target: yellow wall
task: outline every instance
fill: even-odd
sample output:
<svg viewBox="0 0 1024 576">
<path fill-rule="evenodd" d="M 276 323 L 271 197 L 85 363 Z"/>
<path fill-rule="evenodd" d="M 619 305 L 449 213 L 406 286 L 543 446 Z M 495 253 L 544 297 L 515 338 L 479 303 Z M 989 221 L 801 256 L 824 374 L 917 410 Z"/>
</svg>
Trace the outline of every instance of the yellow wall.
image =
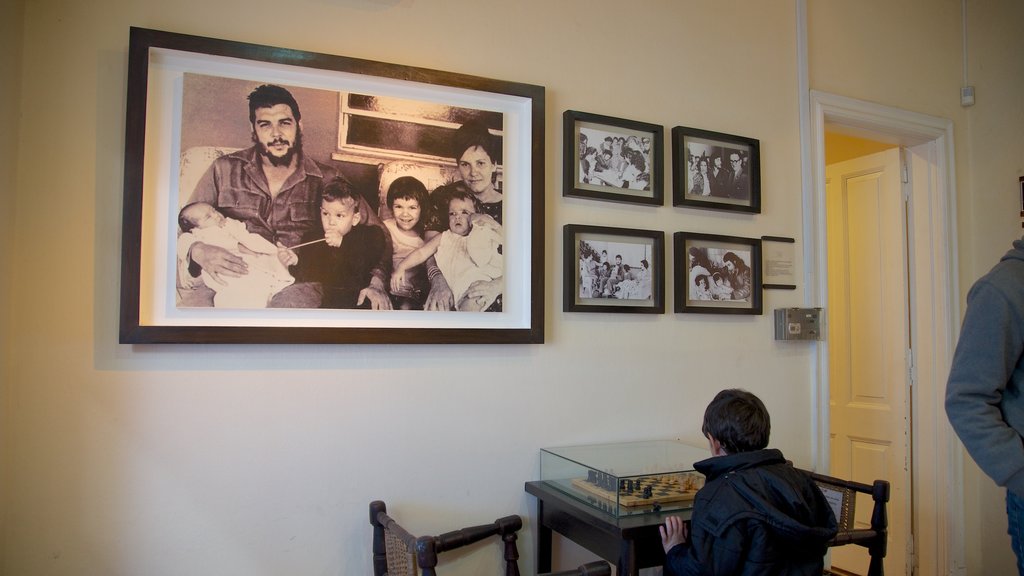
<svg viewBox="0 0 1024 576">
<path fill-rule="evenodd" d="M 772 441 L 800 466 L 811 462 L 811 348 L 772 340 L 771 315 L 740 317 L 672 314 L 650 316 L 561 313 L 561 227 L 572 222 L 756 237 L 763 234 L 801 237 L 801 198 L 795 2 L 732 0 L 549 1 L 268 0 L 94 0 L 35 0 L 25 5 L 21 70 L 2 77 L 21 85 L 15 186 L 2 208 L 17 207 L 12 227 L 19 250 L 4 253 L 10 316 L 4 347 L 12 359 L 2 434 L 11 441 L 3 452 L 5 533 L 0 572 L 20 575 L 145 574 L 368 574 L 370 567 L 367 503 L 381 497 L 418 531 L 433 532 L 510 513 L 532 514 L 533 503 L 521 486 L 538 475 L 538 449 L 543 446 L 670 437 L 701 441 L 699 418 L 707 402 L 721 387 L 741 385 L 762 396 L 774 418 Z M 117 344 L 121 188 L 128 28 L 132 25 L 461 72 L 546 86 L 546 343 L 540 346 L 122 346 Z M 974 196 L 967 155 L 970 146 L 1011 148 L 1011 132 L 971 140 L 966 120 L 987 106 L 1015 106 L 986 98 L 1004 86 L 1003 74 L 979 79 L 979 106 L 965 113 L 958 105 L 959 2 L 915 0 L 895 8 L 878 0 L 863 3 L 809 2 L 811 87 L 953 119 L 956 129 L 960 205 Z M 674 126 L 682 124 L 761 139 L 763 213 L 755 216 L 613 204 L 561 198 L 561 112 L 566 108 Z M 490 570 L 494 557 L 487 551 L 462 558 L 451 574 L 475 574 Z M 960 237 L 984 234 L 996 210 L 960 218 Z M 802 288 L 765 293 L 765 310 L 802 304 Z M 998 66 L 1014 66 L 1009 31 L 990 51 Z M 533 563 L 531 525 L 520 538 L 524 574 Z M 567 543 L 560 547 L 567 564 L 581 553 Z M 1020 16 L 1008 0 L 995 13 Z M 885 23 L 875 16 L 882 8 L 895 13 Z M 991 158 L 996 173 L 1008 163 Z"/>
<path fill-rule="evenodd" d="M 896 146 L 896 144 L 890 144 L 873 140 L 831 132 L 825 132 L 825 164 L 828 165 L 882 151 Z"/>
</svg>

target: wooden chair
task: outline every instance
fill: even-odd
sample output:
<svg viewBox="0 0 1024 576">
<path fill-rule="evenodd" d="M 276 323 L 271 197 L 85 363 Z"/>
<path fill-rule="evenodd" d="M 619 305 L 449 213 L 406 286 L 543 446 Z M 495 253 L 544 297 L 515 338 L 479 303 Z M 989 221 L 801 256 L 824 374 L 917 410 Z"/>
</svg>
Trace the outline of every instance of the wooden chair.
<svg viewBox="0 0 1024 576">
<path fill-rule="evenodd" d="M 871 485 L 845 480 L 807 471 L 832 505 L 837 517 L 838 533 L 828 545 L 833 547 L 854 544 L 867 548 L 870 556 L 870 562 L 867 576 L 884 576 L 883 560 L 887 552 L 887 531 L 888 523 L 886 506 L 890 496 L 890 483 L 884 480 L 875 480 Z M 869 494 L 874 502 L 869 528 L 854 528 L 856 497 L 857 493 Z"/>
<path fill-rule="evenodd" d="M 537 576 L 611 576 L 611 566 L 607 561 L 596 561 L 584 564 L 575 569 L 571 570 L 548 573 L 540 574 Z"/>
<path fill-rule="evenodd" d="M 516 544 L 518 530 L 522 528 L 522 520 L 518 515 L 512 515 L 497 519 L 493 523 L 459 529 L 436 536 L 413 536 L 387 514 L 385 503 L 381 501 L 372 501 L 369 507 L 370 522 L 373 527 L 373 562 L 374 576 L 434 576 L 439 554 L 469 545 L 492 536 L 499 536 L 504 543 L 505 576 L 519 576 L 518 560 L 519 556 Z"/>
</svg>

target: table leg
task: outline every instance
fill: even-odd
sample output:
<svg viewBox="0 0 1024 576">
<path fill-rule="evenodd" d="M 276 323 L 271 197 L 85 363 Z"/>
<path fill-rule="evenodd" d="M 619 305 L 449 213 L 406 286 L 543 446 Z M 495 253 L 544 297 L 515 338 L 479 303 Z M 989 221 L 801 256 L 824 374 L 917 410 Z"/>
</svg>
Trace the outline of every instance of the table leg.
<svg viewBox="0 0 1024 576">
<path fill-rule="evenodd" d="M 620 576 L 639 576 L 639 569 L 637 563 L 635 544 L 633 540 L 622 540 L 620 544 L 620 553 L 617 568 L 617 574 Z"/>
<path fill-rule="evenodd" d="M 535 545 L 536 565 L 536 573 L 540 574 L 550 572 L 552 563 L 552 529 L 544 524 L 544 519 L 543 500 L 537 499 L 537 512 L 538 524 L 536 528 L 536 541 Z"/>
</svg>

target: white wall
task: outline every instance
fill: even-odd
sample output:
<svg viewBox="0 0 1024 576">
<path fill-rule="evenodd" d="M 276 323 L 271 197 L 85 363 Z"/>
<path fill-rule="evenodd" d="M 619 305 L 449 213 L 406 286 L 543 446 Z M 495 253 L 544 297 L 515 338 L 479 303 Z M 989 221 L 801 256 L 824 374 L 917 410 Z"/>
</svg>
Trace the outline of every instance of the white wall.
<svg viewBox="0 0 1024 576">
<path fill-rule="evenodd" d="M 988 271 L 1009 248 L 1012 241 L 1021 236 L 1021 196 L 1017 178 L 1024 175 L 1024 98 L 1024 62 L 1019 57 L 1020 35 L 1014 23 L 1024 20 L 1024 4 L 1010 0 L 968 1 L 968 82 L 976 87 L 977 105 L 968 109 L 967 159 L 970 176 L 969 190 L 960 196 L 960 224 L 961 288 L 964 295 L 974 280 Z M 967 530 L 978 537 L 969 539 L 969 566 L 978 566 L 977 574 L 1012 574 L 1015 568 L 1014 557 L 1009 551 L 1009 538 L 1006 532 L 1005 491 L 980 471 L 965 453 L 965 508 L 968 512 Z"/>
<path fill-rule="evenodd" d="M 0 494 L 8 494 L 12 470 L 7 457 L 11 452 L 11 429 L 3 424 L 10 420 L 13 388 L 10 383 L 12 371 L 11 344 L 13 337 L 11 312 L 13 305 L 11 294 L 13 271 L 12 260 L 16 250 L 15 217 L 16 212 L 15 189 L 17 165 L 20 81 L 23 32 L 23 2 L 19 0 L 3 4 L 0 20 L 0 125 L 4 126 L 7 137 L 0 139 Z M 0 498 L 0 550 L 5 548 L 8 507 Z M 0 552 L 0 571 L 3 570 L 3 553 Z"/>
<path fill-rule="evenodd" d="M 538 476 L 537 450 L 543 446 L 672 437 L 698 441 L 702 407 L 722 387 L 743 385 L 763 397 L 775 420 L 772 442 L 801 466 L 811 462 L 810 347 L 772 341 L 771 309 L 802 304 L 802 291 L 766 291 L 763 317 L 664 314 L 656 317 L 561 313 L 561 225 L 577 223 L 748 236 L 802 234 L 794 3 L 687 0 L 596 1 L 396 0 L 197 1 L 34 0 L 25 9 L 17 179 L 14 230 L 20 249 L 11 256 L 11 364 L 3 466 L 13 472 L 3 496 L 6 522 L 0 572 L 26 575 L 369 574 L 368 501 L 381 498 L 415 530 L 430 533 L 515 512 L 530 517 L 534 503 L 521 487 Z M 546 344 L 533 346 L 120 346 L 117 341 L 121 187 L 128 27 L 132 25 L 468 73 L 547 86 Z M 763 213 L 756 216 L 602 203 L 561 197 L 561 112 L 567 109 L 750 136 L 761 139 Z M 921 72 L 912 83 L 901 63 L 876 62 L 874 53 L 849 58 L 841 33 L 855 8 L 814 2 L 810 15 L 812 87 L 960 120 L 959 108 L 938 96 L 952 81 L 944 68 L 960 48 L 948 38 L 908 58 Z M 955 33 L 958 14 L 950 0 L 935 11 L 919 0 L 913 10 L 930 14 L 918 27 Z M 451 574 L 481 574 L 497 560 L 489 548 L 461 559 Z M 533 572 L 532 524 L 519 539 L 524 573 Z M 869 41 L 904 48 L 895 30 L 885 27 Z M 881 70 L 894 85 L 882 93 L 863 89 Z M 825 67 L 847 65 L 852 77 L 832 82 Z M 581 555 L 569 545 L 565 557 Z"/>
<path fill-rule="evenodd" d="M 851 6 L 819 1 L 809 2 L 811 88 L 818 89 L 952 119 L 955 127 L 957 186 L 959 274 L 961 301 L 974 280 L 986 272 L 1021 234 L 1017 178 L 1024 173 L 1024 145 L 1019 136 L 1024 130 L 1024 101 L 1019 96 L 1024 90 L 1024 65 L 1018 57 L 1019 36 L 1013 25 L 1024 17 L 1024 4 L 1011 0 L 967 1 L 966 35 L 967 81 L 976 88 L 976 104 L 968 109 L 959 107 L 959 89 L 964 79 L 963 4 L 960 0 L 918 0 L 896 3 L 872 0 Z M 964 452 L 964 498 L 967 574 L 1010 574 L 1016 570 L 1006 531 L 1005 490 L 996 487 Z"/>
</svg>

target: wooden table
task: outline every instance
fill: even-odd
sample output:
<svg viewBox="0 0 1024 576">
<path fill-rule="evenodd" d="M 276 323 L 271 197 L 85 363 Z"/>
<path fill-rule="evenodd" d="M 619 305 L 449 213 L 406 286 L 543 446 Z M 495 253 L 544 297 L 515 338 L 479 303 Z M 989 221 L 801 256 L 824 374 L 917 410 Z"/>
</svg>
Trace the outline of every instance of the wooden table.
<svg viewBox="0 0 1024 576">
<path fill-rule="evenodd" d="M 665 559 L 658 528 L 667 516 L 676 515 L 688 520 L 691 510 L 675 510 L 663 513 L 655 512 L 619 517 L 598 510 L 568 495 L 544 481 L 532 481 L 525 484 L 526 492 L 536 497 L 537 503 L 535 555 L 536 559 L 536 573 L 543 573 L 552 571 L 552 531 L 556 532 L 617 566 L 617 574 L 621 576 L 638 576 L 640 569 L 662 565 Z"/>
</svg>

